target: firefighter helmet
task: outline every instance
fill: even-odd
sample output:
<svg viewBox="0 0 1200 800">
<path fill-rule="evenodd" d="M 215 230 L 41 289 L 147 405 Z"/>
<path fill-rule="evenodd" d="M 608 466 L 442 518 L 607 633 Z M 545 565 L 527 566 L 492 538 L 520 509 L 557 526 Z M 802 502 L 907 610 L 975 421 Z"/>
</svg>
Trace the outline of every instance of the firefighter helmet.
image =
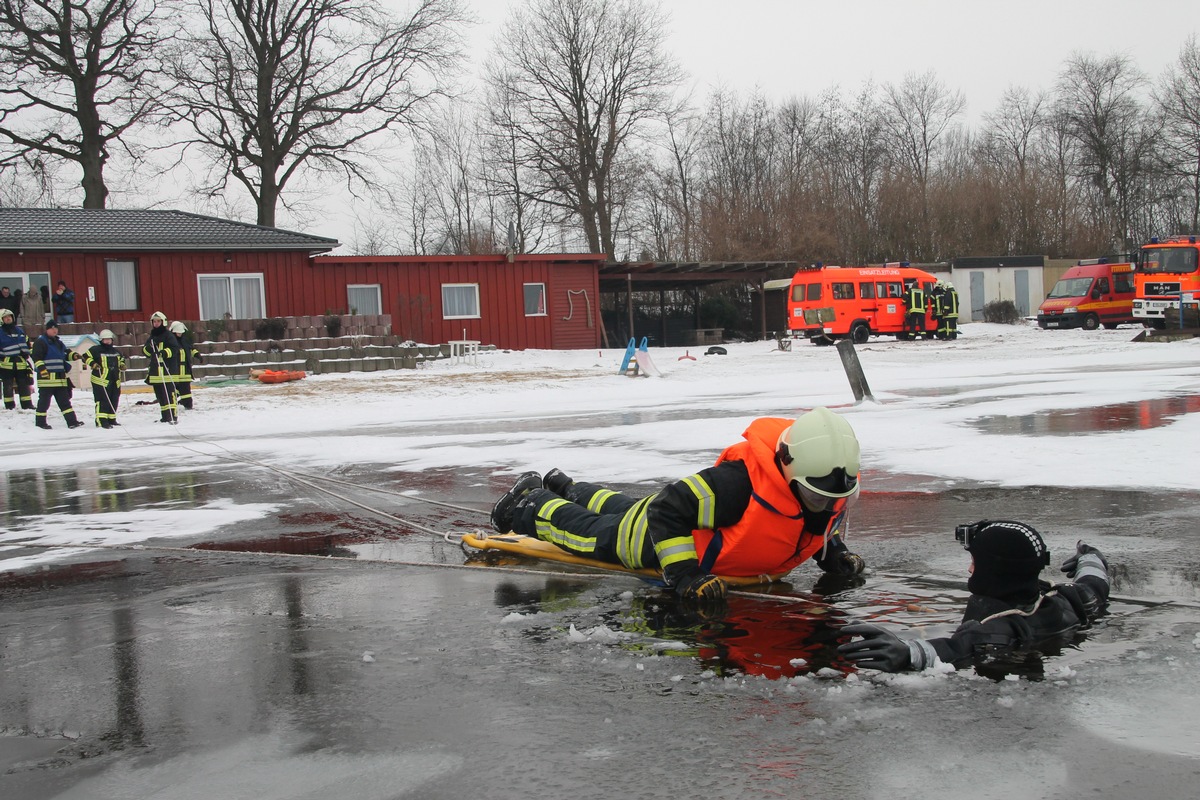
<svg viewBox="0 0 1200 800">
<path fill-rule="evenodd" d="M 181 322 L 177 320 L 170 323 L 168 329 L 173 333 L 177 335 L 183 334 L 186 330 L 186 326 Z"/>
<path fill-rule="evenodd" d="M 110 339 L 115 340 L 116 337 L 112 330 L 108 329 L 102 329 L 99 334 L 99 338 L 102 342 L 106 339 Z"/>
<path fill-rule="evenodd" d="M 163 325 L 167 325 L 167 317 L 164 313 L 160 311 L 156 311 L 151 315 L 150 319 L 152 323 L 156 320 L 160 321 Z"/>
<path fill-rule="evenodd" d="M 6 317 L 15 319 L 15 316 L 12 310 L 8 308 L 0 309 L 0 319 L 6 318 Z"/>
<path fill-rule="evenodd" d="M 858 491 L 858 477 L 860 465 L 860 447 L 852 428 L 846 420 L 823 407 L 818 407 L 796 419 L 782 434 L 778 443 L 777 455 L 784 477 L 797 495 L 806 490 L 826 498 L 839 498 L 851 496 Z"/>
</svg>

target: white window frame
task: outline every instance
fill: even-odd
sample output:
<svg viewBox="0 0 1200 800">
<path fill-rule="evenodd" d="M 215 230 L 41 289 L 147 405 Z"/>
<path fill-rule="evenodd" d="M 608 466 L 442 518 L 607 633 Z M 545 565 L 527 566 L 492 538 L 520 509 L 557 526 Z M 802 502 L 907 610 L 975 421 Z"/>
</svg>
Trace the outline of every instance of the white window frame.
<svg viewBox="0 0 1200 800">
<path fill-rule="evenodd" d="M 380 284 L 347 284 L 347 313 L 351 314 L 368 315 L 382 315 L 382 305 Z M 368 311 L 356 305 L 351 301 L 350 292 L 351 289 L 364 290 L 373 290 L 374 294 L 375 310 Z"/>
<path fill-rule="evenodd" d="M 133 259 L 109 259 L 105 261 L 107 285 L 110 311 L 136 311 L 141 309 L 138 262 Z M 133 284 L 132 290 L 133 298 L 133 305 L 117 305 L 114 299 L 122 292 L 114 292 L 113 267 L 127 266 L 131 269 Z"/>
<path fill-rule="evenodd" d="M 481 319 L 480 308 L 479 285 L 476 283 L 448 283 L 441 285 L 442 307 L 442 315 L 444 320 L 457 319 Z M 450 314 L 446 313 L 447 303 L 446 289 L 470 289 L 473 293 L 474 313 L 464 314 Z"/>
<path fill-rule="evenodd" d="M 532 282 L 523 284 L 523 304 L 526 317 L 543 317 L 548 316 L 548 305 L 546 287 L 545 282 Z M 525 293 L 532 287 L 537 287 L 540 291 L 540 303 L 542 310 L 530 312 L 529 308 L 529 299 Z"/>
<path fill-rule="evenodd" d="M 201 282 L 206 279 L 224 278 L 230 281 L 228 285 L 231 290 L 233 280 L 254 280 L 258 282 L 259 307 L 254 313 L 250 313 L 243 316 L 233 313 L 233 298 L 231 292 L 229 299 L 230 312 L 235 319 L 261 319 L 266 318 L 265 301 L 265 287 L 263 273 L 203 273 L 197 275 L 197 288 L 200 316 L 201 320 L 220 319 L 224 316 L 211 314 L 212 310 L 204 308 L 204 294 L 201 288 Z"/>
</svg>

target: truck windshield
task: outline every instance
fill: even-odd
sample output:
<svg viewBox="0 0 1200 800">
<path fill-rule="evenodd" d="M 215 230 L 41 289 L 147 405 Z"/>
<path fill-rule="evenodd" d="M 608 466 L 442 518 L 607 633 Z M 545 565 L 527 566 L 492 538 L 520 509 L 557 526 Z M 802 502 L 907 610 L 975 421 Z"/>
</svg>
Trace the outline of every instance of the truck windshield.
<svg viewBox="0 0 1200 800">
<path fill-rule="evenodd" d="M 1147 273 L 1163 273 L 1182 274 L 1196 272 L 1197 268 L 1197 248 L 1191 246 L 1179 247 L 1146 248 L 1142 250 L 1142 259 L 1139 271 Z"/>
<path fill-rule="evenodd" d="M 1048 296 L 1048 298 L 1061 298 L 1080 297 L 1086 295 L 1089 290 L 1093 280 L 1091 277 L 1076 277 L 1078 278 L 1061 279 L 1057 282 Z"/>
</svg>

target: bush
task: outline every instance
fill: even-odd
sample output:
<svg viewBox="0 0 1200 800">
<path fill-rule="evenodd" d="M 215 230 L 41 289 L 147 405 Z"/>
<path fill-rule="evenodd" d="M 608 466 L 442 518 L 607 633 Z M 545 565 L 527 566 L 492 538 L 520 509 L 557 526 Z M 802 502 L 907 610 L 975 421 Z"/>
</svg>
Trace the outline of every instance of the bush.
<svg viewBox="0 0 1200 800">
<path fill-rule="evenodd" d="M 283 318 L 272 318 L 261 321 L 255 328 L 255 335 L 257 339 L 283 339 L 287 331 L 287 320 Z"/>
<path fill-rule="evenodd" d="M 336 337 L 340 336 L 342 321 L 340 317 L 332 314 L 325 317 L 323 321 L 327 336 L 332 337 Z"/>
<path fill-rule="evenodd" d="M 983 305 L 983 321 L 992 323 L 1009 324 L 1015 324 L 1020 321 L 1021 315 L 1013 302 L 1009 300 L 999 300 Z"/>
</svg>

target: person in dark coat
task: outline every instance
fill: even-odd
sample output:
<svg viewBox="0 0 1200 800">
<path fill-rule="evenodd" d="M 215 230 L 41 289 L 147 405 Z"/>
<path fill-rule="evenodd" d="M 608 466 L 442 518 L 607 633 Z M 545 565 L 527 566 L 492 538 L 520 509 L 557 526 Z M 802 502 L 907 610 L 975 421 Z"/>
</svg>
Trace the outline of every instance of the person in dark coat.
<svg viewBox="0 0 1200 800">
<path fill-rule="evenodd" d="M 53 299 L 53 307 L 54 319 L 60 323 L 73 323 L 75 316 L 75 293 L 66 286 L 65 282 L 59 280 Z"/>
<path fill-rule="evenodd" d="M 158 310 L 151 315 L 151 331 L 141 352 L 148 358 L 148 370 L 147 381 L 152 388 L 160 408 L 161 416 L 159 422 L 177 424 L 176 388 L 175 383 L 179 367 L 180 345 L 176 337 L 167 327 L 167 316 Z"/>
<path fill-rule="evenodd" d="M 127 360 L 115 348 L 115 334 L 106 328 L 99 333 L 100 342 L 89 349 L 82 357 L 83 364 L 91 370 L 90 380 L 95 404 L 95 417 L 97 426 L 107 429 L 120 425 L 117 421 L 117 411 L 120 399 L 120 389 Z"/>
<path fill-rule="evenodd" d="M 15 315 L 11 309 L 3 308 L 0 312 L 0 387 L 2 391 L 4 407 L 8 410 L 14 410 L 19 399 L 21 409 L 34 410 L 32 399 L 33 372 L 30 357 L 31 353 L 27 336 L 22 328 L 16 324 Z"/>
<path fill-rule="evenodd" d="M 17 295 L 13 294 L 8 286 L 0 286 L 0 310 L 7 309 L 13 312 L 14 318 L 19 314 L 19 307 L 20 299 Z"/>
<path fill-rule="evenodd" d="M 1090 625 L 1105 609 L 1109 594 L 1108 564 L 1098 549 L 1081 542 L 1060 568 L 1073 582 L 1053 585 L 1039 580 L 1040 573 L 1050 562 L 1049 552 L 1038 531 L 1021 522 L 985 520 L 956 528 L 956 536 L 972 556 L 968 588 L 971 592 L 961 625 L 950 636 L 932 639 L 904 638 L 876 624 L 847 624 L 841 632 L 857 638 L 838 646 L 839 652 L 859 666 L 891 672 L 926 669 L 944 663 L 959 667 L 968 666 L 990 656 L 1031 649 L 1061 640 Z"/>
<path fill-rule="evenodd" d="M 52 399 L 56 402 L 69 428 L 76 428 L 85 424 L 78 420 L 71 403 L 72 389 L 68 376 L 70 360 L 78 360 L 78 354 L 70 353 L 63 342 L 58 337 L 58 324 L 52 319 L 46 323 L 45 331 L 35 342 L 32 348 L 33 366 L 37 373 L 38 399 L 35 411 L 35 423 L 38 428 L 51 429 L 47 419 L 47 413 Z"/>
</svg>

